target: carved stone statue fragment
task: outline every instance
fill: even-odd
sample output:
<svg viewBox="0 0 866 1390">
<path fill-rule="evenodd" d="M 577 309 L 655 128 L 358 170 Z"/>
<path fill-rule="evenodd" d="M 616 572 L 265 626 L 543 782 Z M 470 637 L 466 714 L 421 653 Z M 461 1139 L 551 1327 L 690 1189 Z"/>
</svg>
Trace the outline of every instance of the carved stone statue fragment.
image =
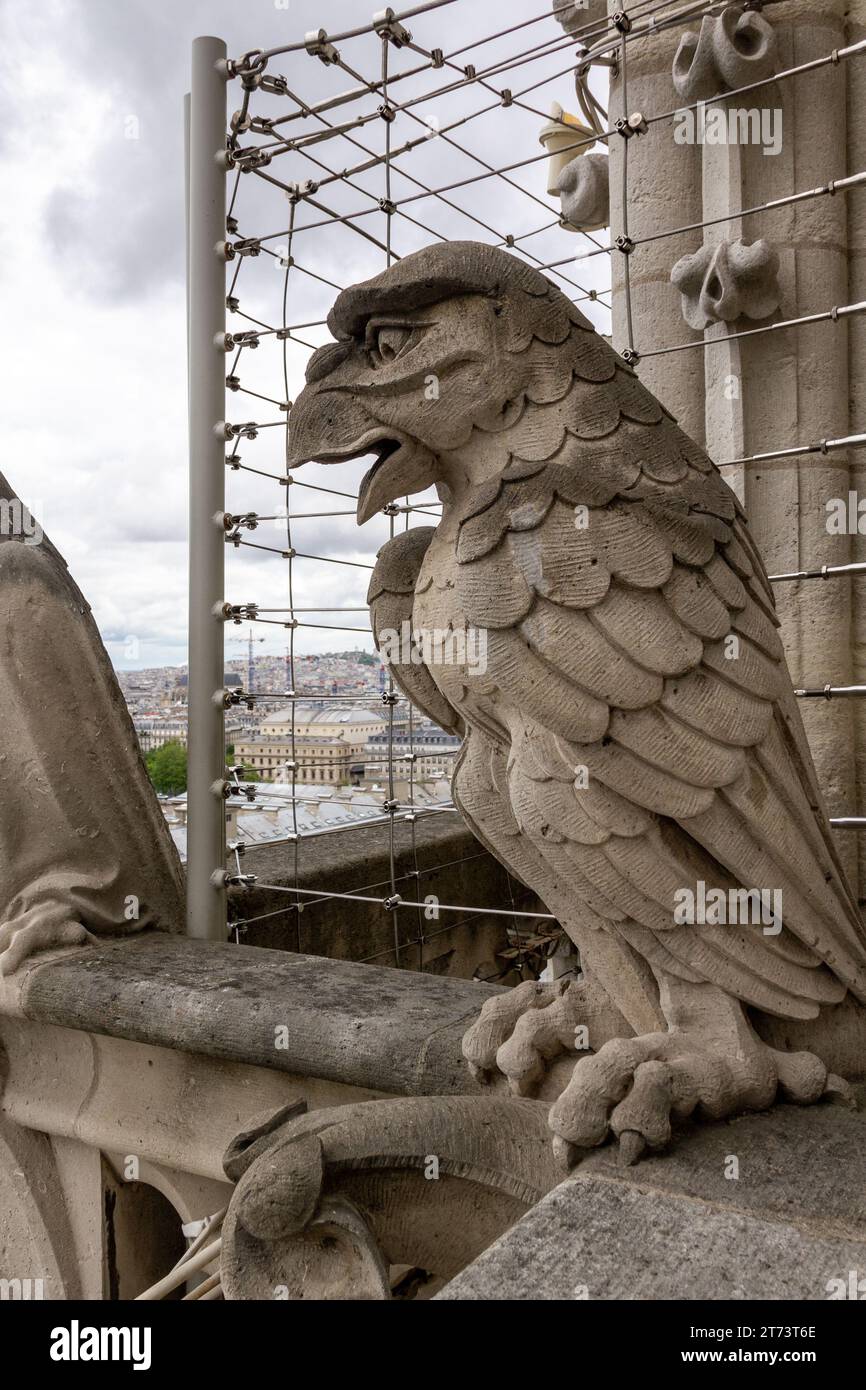
<svg viewBox="0 0 866 1390">
<path fill-rule="evenodd" d="M 767 318 L 778 309 L 781 301 L 781 291 L 778 280 L 779 255 L 764 238 L 751 243 L 722 241 L 714 245 L 707 242 L 699 251 L 681 258 L 671 270 L 671 282 L 681 292 L 683 317 L 692 328 L 702 330 L 717 322 L 732 322 L 742 316 L 755 320 Z"/>
<path fill-rule="evenodd" d="M 454 659 L 393 666 L 396 681 L 421 710 L 465 736 L 453 783 L 454 800 L 479 839 L 540 895 L 579 948 L 583 977 L 571 986 L 525 986 L 490 1002 L 464 1039 L 465 1056 L 479 1075 L 501 1069 L 519 1095 L 530 1092 L 554 1055 L 582 1048 L 571 1081 L 549 1114 L 562 1157 L 619 1136 L 626 1157 L 668 1143 L 673 1119 L 699 1110 L 716 1117 L 769 1106 L 778 1094 L 806 1103 L 847 1092 L 833 1072 L 852 1027 L 866 1040 L 866 934 L 832 839 L 780 642 L 771 588 L 741 505 L 712 464 L 561 292 L 528 264 L 486 245 L 455 243 L 427 248 L 339 296 L 328 320 L 335 341 L 315 352 L 291 419 L 291 465 L 377 455 L 361 487 L 357 518 L 363 522 L 392 500 L 435 486 L 444 505 L 441 524 L 400 535 L 383 547 L 369 590 L 376 640 L 401 618 L 414 629 L 483 633 L 484 669 Z M 439 391 L 423 390 L 432 373 Z"/>
</svg>

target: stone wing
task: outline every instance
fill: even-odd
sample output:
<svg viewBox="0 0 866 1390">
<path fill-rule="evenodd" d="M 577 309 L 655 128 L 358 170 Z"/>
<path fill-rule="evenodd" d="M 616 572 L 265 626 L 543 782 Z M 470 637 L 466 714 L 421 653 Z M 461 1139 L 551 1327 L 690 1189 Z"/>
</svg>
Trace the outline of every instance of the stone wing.
<svg viewBox="0 0 866 1390">
<path fill-rule="evenodd" d="M 615 933 L 646 960 L 688 980 L 712 982 L 749 1004 L 784 1017 L 809 1018 L 849 989 L 866 1000 L 866 935 L 832 841 L 778 635 L 771 590 L 737 501 L 706 457 L 668 418 L 643 426 L 633 416 L 593 444 L 566 430 L 545 462 L 514 457 L 499 486 L 479 499 L 461 524 L 457 589 L 466 620 L 488 629 L 488 663 L 477 693 L 520 712 L 508 763 L 508 794 L 515 821 L 575 902 L 570 921 L 561 904 L 551 907 L 584 941 L 593 928 Z M 728 895 L 743 890 L 780 891 L 783 927 L 676 921 L 685 889 L 700 894 L 700 884 Z M 464 699 L 471 718 L 474 681 L 467 679 Z"/>
<path fill-rule="evenodd" d="M 399 534 L 387 542 L 378 553 L 367 596 L 376 649 L 387 655 L 386 634 L 396 634 L 398 649 L 402 636 L 411 634 L 415 586 L 424 556 L 433 536 L 435 527 L 417 527 Z M 409 660 L 390 660 L 389 666 L 396 684 L 415 706 L 446 731 L 463 736 L 463 720 L 438 689 L 426 665 Z"/>
</svg>

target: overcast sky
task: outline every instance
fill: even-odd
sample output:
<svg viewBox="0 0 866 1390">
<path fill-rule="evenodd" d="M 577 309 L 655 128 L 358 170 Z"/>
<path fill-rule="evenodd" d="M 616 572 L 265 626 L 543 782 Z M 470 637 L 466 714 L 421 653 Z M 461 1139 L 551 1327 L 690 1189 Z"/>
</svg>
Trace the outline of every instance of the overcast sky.
<svg viewBox="0 0 866 1390">
<path fill-rule="evenodd" d="M 181 663 L 186 659 L 187 469 L 182 106 L 192 38 L 209 33 L 226 39 L 230 56 L 296 41 L 313 28 L 339 32 L 370 20 L 376 0 L 89 0 L 3 0 L 0 4 L 0 167 L 7 211 L 2 259 L 4 472 L 60 549 L 88 598 L 117 667 Z M 450 194 L 456 209 L 428 197 L 404 208 L 425 227 L 394 217 L 393 248 L 402 255 L 442 236 L 492 240 L 541 228 L 558 214 L 558 202 L 546 196 L 546 166 L 542 160 L 513 173 L 517 189 L 490 178 Z M 437 137 L 396 163 L 435 188 L 483 172 L 478 158 L 498 167 L 538 154 L 542 116 L 515 106 L 481 115 L 452 133 L 474 160 Z M 417 43 L 449 53 L 545 10 L 543 0 L 460 0 L 407 22 Z M 385 262 L 382 250 L 338 223 L 295 235 L 293 251 L 298 263 L 340 286 L 379 272 Z M 353 516 L 295 522 L 296 549 L 368 564 L 387 533 L 381 520 L 358 530 Z M 286 604 L 286 563 L 274 554 L 247 549 L 228 554 L 227 598 L 274 607 Z M 489 78 L 514 92 L 545 82 L 521 99 L 543 114 L 554 100 L 576 111 L 567 47 Z M 362 605 L 368 576 L 363 568 L 301 560 L 295 565 L 295 602 L 299 606 Z M 285 75 L 292 90 L 311 103 L 355 86 L 349 75 L 301 52 L 271 58 L 267 72 Z M 283 274 L 270 256 L 243 263 L 236 290 L 245 312 L 272 325 L 281 321 Z M 286 196 L 253 175 L 240 180 L 236 206 L 241 235 L 274 233 L 288 227 Z M 565 38 L 554 18 L 547 18 L 454 58 L 482 68 Z M 272 340 L 242 357 L 238 372 L 245 387 L 282 400 L 282 351 Z M 337 291 L 300 271 L 291 271 L 288 322 L 298 324 L 323 319 Z M 496 100 L 475 84 L 411 108 L 427 123 L 445 125 Z M 284 502 L 284 491 L 247 473 L 229 475 L 228 510 L 272 513 Z M 319 198 L 339 212 L 359 212 L 385 191 L 380 167 L 322 191 Z M 274 428 L 239 448 L 245 464 L 280 473 L 284 433 Z M 585 240 L 554 227 L 522 244 L 544 262 L 579 253 Z M 379 75 L 380 42 L 365 36 L 339 45 L 343 59 L 362 74 Z M 361 634 L 301 629 L 299 652 L 371 645 Z M 332 171 L 363 160 L 362 151 L 338 137 L 309 150 Z M 269 171 L 286 182 L 327 176 L 311 159 L 294 152 L 274 162 Z M 274 405 L 229 393 L 226 418 L 237 421 L 279 419 Z M 425 72 L 393 88 L 394 101 L 434 92 L 455 76 L 447 70 Z M 564 269 L 582 287 L 605 290 L 610 272 L 605 255 Z M 300 479 L 353 490 L 363 467 L 303 470 Z M 295 488 L 293 511 L 352 510 L 351 501 Z M 308 347 L 288 348 L 289 396 L 299 394 Z M 257 94 L 252 110 L 275 116 L 297 109 L 290 100 Z M 419 123 L 402 113 L 391 127 L 394 147 L 420 134 Z M 327 114 L 332 122 L 375 109 L 379 99 L 370 95 Z M 365 146 L 381 151 L 385 125 L 377 119 L 354 134 Z M 278 548 L 285 543 L 285 523 L 268 523 L 252 539 Z M 261 626 L 259 651 L 284 651 L 283 630 Z M 389 50 L 392 74 L 423 62 L 416 54 Z M 377 210 L 356 224 L 382 240 L 385 218 Z M 394 170 L 391 197 L 402 199 L 419 188 Z M 367 626 L 361 613 L 340 618 L 311 615 L 313 621 Z M 299 330 L 311 346 L 327 340 L 326 328 Z M 299 229 L 322 214 L 305 205 L 296 214 Z M 322 130 L 320 121 L 294 121 L 293 133 Z M 592 303 L 591 318 L 606 329 L 605 311 Z M 239 84 L 231 83 L 229 111 L 239 104 Z M 577 300 L 581 289 L 559 282 Z"/>
</svg>

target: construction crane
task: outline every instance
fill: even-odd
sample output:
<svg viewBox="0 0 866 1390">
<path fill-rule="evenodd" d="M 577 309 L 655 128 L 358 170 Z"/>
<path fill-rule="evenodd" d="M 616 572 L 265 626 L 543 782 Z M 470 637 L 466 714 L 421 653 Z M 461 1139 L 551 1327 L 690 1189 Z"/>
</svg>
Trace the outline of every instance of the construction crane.
<svg viewBox="0 0 866 1390">
<path fill-rule="evenodd" d="M 247 694 L 252 693 L 254 688 L 254 659 L 253 646 L 255 642 L 263 643 L 266 639 L 263 637 L 255 637 L 252 627 L 249 630 L 247 637 L 229 638 L 226 639 L 227 644 L 234 644 L 244 642 L 248 643 L 247 682 Z"/>
</svg>

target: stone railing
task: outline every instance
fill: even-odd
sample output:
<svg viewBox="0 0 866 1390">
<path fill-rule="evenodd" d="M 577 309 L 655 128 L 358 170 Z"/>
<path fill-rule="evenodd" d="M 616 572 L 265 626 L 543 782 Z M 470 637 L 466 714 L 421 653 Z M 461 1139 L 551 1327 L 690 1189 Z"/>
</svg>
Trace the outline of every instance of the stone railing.
<svg viewBox="0 0 866 1390">
<path fill-rule="evenodd" d="M 382 1224 L 375 1241 L 410 1242 L 391 1263 L 451 1277 L 505 1230 L 555 1182 L 544 1103 L 518 1102 L 471 1079 L 460 1052 L 461 1036 L 480 1008 L 501 987 L 271 950 L 151 934 L 33 960 L 0 997 L 0 1037 L 4 1075 L 0 1127 L 0 1200 L 6 1213 L 3 1277 L 31 1288 L 39 1279 L 45 1297 L 132 1298 L 166 1273 L 185 1247 L 180 1230 L 224 1208 L 233 1194 L 225 1159 L 234 1152 L 233 1181 L 244 1174 L 255 1137 L 281 1134 L 286 1119 L 318 1133 L 324 1151 L 339 1139 L 336 1165 L 355 1217 L 372 1180 Z M 268 1296 L 260 1287 L 290 1288 L 293 1253 L 282 1244 L 276 1273 L 259 1259 L 259 1285 L 243 1278 L 232 1296 Z M 408 1187 L 419 1186 L 430 1211 L 405 1234 L 400 1217 Z M 316 1164 L 306 1177 L 333 1195 L 335 1179 L 322 1184 Z M 241 1229 L 235 1221 L 230 1243 L 235 1273 Z M 435 1158 L 438 1182 L 426 1182 L 424 1166 Z M 554 1066 L 549 1085 L 562 1086 L 562 1071 Z M 505 1105 L 509 1118 L 500 1126 L 497 1108 Z"/>
</svg>

